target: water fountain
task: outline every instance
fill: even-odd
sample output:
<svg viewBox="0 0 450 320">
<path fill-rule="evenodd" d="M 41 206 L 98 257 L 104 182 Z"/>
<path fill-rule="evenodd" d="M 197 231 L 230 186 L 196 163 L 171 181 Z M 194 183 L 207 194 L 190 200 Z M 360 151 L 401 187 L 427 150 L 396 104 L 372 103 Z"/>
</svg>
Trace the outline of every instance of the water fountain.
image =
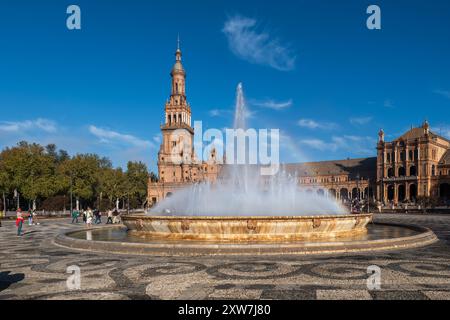
<svg viewBox="0 0 450 320">
<path fill-rule="evenodd" d="M 194 184 L 179 191 L 162 201 L 146 215 L 127 215 L 122 217 L 125 227 L 103 228 L 91 231 L 75 231 L 59 235 L 55 240 L 58 244 L 74 248 L 100 251 L 124 253 L 169 255 L 236 254 L 317 254 L 351 252 L 407 248 L 422 246 L 438 240 L 432 231 L 422 227 L 387 224 L 369 224 L 372 219 L 372 214 L 351 214 L 334 199 L 316 194 L 307 193 L 298 185 L 296 176 L 290 176 L 281 169 L 277 175 L 263 178 L 254 167 L 247 165 L 226 165 L 221 178 L 213 184 L 205 183 Z M 245 103 L 241 84 L 237 90 L 236 108 L 234 126 L 245 130 Z"/>
<path fill-rule="evenodd" d="M 327 239 L 366 233 L 366 226 L 371 219 L 371 214 L 351 215 L 334 198 L 316 194 L 310 194 L 298 184 L 297 179 L 282 171 L 274 176 L 267 177 L 261 176 L 258 169 L 248 164 L 228 164 L 224 168 L 220 179 L 214 183 L 204 183 L 194 184 L 161 201 L 147 216 L 124 216 L 124 223 L 132 232 L 156 239 L 232 241 L 271 241 Z M 246 116 L 247 112 L 241 83 L 237 87 L 234 128 L 246 130 Z M 241 148 L 244 153 L 248 152 L 245 146 L 237 145 L 236 149 Z"/>
</svg>

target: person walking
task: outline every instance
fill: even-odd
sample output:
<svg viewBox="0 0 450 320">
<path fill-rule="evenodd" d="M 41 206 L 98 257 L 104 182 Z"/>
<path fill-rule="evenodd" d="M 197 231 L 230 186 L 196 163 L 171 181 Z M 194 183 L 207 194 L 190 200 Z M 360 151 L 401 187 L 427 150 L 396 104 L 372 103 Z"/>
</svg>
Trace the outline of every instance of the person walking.
<svg viewBox="0 0 450 320">
<path fill-rule="evenodd" d="M 89 207 L 86 213 L 86 222 L 87 228 L 91 228 L 92 226 L 93 217 L 93 213 L 91 209 Z"/>
<path fill-rule="evenodd" d="M 38 218 L 38 216 L 35 209 L 34 211 L 33 209 L 32 213 L 34 226 L 35 225 L 40 225 Z"/>
<path fill-rule="evenodd" d="M 18 228 L 17 235 L 18 236 L 22 236 L 22 229 L 24 221 L 24 218 L 23 218 L 21 209 L 19 208 L 17 211 L 16 227 Z"/>
<path fill-rule="evenodd" d="M 101 224 L 101 214 L 100 210 L 96 209 L 95 211 L 94 209 L 95 224 Z"/>
<path fill-rule="evenodd" d="M 32 226 L 33 224 L 33 214 L 32 210 L 29 210 L 28 213 L 28 222 L 29 226 Z"/>
<path fill-rule="evenodd" d="M 78 225 L 79 221 L 78 223 L 79 212 L 77 210 L 73 210 L 72 213 L 72 224 L 77 223 Z"/>
<path fill-rule="evenodd" d="M 107 223 L 105 224 L 113 224 L 113 212 L 112 210 L 108 210 L 107 217 Z"/>
<path fill-rule="evenodd" d="M 120 223 L 120 217 L 119 219 L 120 214 L 117 210 L 116 208 L 113 213 L 113 224 Z"/>
<path fill-rule="evenodd" d="M 85 209 L 83 212 L 83 221 L 86 225 L 87 221 L 87 212 Z"/>
</svg>

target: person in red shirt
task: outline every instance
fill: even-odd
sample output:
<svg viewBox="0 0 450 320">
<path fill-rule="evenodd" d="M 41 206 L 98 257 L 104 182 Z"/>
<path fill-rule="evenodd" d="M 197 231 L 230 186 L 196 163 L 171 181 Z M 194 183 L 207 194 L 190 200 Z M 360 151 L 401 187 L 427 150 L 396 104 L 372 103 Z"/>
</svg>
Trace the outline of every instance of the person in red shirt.
<svg viewBox="0 0 450 320">
<path fill-rule="evenodd" d="M 17 225 L 18 230 L 17 235 L 20 236 L 22 235 L 22 229 L 24 221 L 24 218 L 23 218 L 21 209 L 19 208 L 17 212 L 16 227 Z"/>
</svg>

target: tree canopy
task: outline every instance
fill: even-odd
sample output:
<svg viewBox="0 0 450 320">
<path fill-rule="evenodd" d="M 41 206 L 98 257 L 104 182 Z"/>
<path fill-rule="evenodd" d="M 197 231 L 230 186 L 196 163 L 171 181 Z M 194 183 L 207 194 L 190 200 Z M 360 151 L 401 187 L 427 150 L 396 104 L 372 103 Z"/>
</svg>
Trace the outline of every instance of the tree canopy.
<svg viewBox="0 0 450 320">
<path fill-rule="evenodd" d="M 11 148 L 6 148 L 0 152 L 0 195 L 4 193 L 11 198 L 15 190 L 20 194 L 22 205 L 27 206 L 31 203 L 35 203 L 39 207 L 51 203 L 52 198 L 64 199 L 71 194 L 85 206 L 103 207 L 108 206 L 112 207 L 117 200 L 122 200 L 122 206 L 125 206 L 125 201 L 133 208 L 143 207 L 146 203 L 147 191 L 147 185 L 149 178 L 156 179 L 156 174 L 148 172 L 147 166 L 141 162 L 128 162 L 127 168 L 125 172 L 120 168 L 114 168 L 110 160 L 95 154 L 79 154 L 71 156 L 64 150 L 60 150 L 53 144 L 42 146 L 38 144 L 23 141 Z M 69 206 L 71 200 L 67 200 L 63 207 Z"/>
</svg>

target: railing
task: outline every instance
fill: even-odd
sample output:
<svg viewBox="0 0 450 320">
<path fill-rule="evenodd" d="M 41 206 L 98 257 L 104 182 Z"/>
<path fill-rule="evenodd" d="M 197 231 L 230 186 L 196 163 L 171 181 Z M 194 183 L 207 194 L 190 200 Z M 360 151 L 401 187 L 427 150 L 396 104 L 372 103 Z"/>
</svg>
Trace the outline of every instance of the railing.
<svg viewBox="0 0 450 320">
<path fill-rule="evenodd" d="M 388 177 L 382 178 L 382 181 L 390 182 L 399 181 L 410 181 L 417 180 L 417 176 L 401 176 L 399 177 Z"/>
</svg>

